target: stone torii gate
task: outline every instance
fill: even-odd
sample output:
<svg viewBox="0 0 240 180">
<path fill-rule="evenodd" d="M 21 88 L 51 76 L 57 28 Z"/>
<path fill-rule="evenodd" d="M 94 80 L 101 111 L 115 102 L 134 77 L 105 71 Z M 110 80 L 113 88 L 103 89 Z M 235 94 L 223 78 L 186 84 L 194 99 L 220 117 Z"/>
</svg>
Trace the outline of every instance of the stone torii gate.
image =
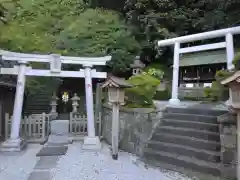
<svg viewBox="0 0 240 180">
<path fill-rule="evenodd" d="M 170 104 L 175 105 L 179 105 L 180 101 L 178 98 L 178 91 L 179 71 L 179 65 L 180 55 L 183 54 L 187 53 L 204 51 L 209 50 L 220 49 L 225 48 L 226 50 L 227 67 L 230 71 L 233 67 L 233 66 L 232 62 L 234 58 L 234 52 L 233 35 L 236 34 L 240 34 L 240 26 L 239 26 L 237 27 L 236 27 L 224 29 L 212 31 L 196 34 L 179 37 L 175 38 L 158 41 L 158 46 L 160 47 L 174 45 L 173 71 L 172 88 L 172 96 L 170 100 L 169 101 Z M 219 37 L 225 37 L 225 41 L 224 42 L 195 46 L 183 48 L 180 47 L 181 43 L 186 43 L 203 40 L 217 38 Z"/>
<path fill-rule="evenodd" d="M 25 85 L 26 76 L 33 76 L 56 77 L 64 77 L 85 78 L 85 83 L 87 118 L 87 123 L 88 135 L 84 138 L 84 142 L 83 149 L 97 149 L 101 148 L 100 140 L 95 134 L 93 101 L 92 78 L 106 78 L 107 76 L 106 72 L 97 72 L 96 69 L 92 69 L 93 65 L 102 66 L 106 65 L 106 62 L 111 60 L 111 56 L 99 57 L 75 57 L 63 56 L 55 54 L 49 55 L 42 55 L 32 54 L 18 53 L 0 50 L 0 54 L 4 61 L 14 61 L 19 63 L 12 68 L 0 68 L 0 74 L 7 75 L 17 75 L 17 86 L 15 96 L 15 100 L 14 105 L 12 122 L 10 138 L 1 144 L 5 152 L 6 151 L 20 151 L 24 145 L 24 140 L 20 139 L 19 133 L 20 131 L 21 116 L 23 105 L 23 100 Z M 31 62 L 46 63 L 50 63 L 50 69 L 32 69 L 32 67 L 26 65 Z M 80 69 L 79 71 L 66 71 L 62 70 L 62 64 L 82 65 L 84 69 Z"/>
</svg>

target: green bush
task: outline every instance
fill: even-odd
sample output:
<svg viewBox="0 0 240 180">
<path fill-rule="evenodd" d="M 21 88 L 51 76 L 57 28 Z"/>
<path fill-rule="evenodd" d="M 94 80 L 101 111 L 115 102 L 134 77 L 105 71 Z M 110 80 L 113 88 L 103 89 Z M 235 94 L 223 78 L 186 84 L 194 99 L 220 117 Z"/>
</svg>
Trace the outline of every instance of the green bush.
<svg viewBox="0 0 240 180">
<path fill-rule="evenodd" d="M 234 64 L 236 70 L 239 70 L 240 68 L 240 61 L 239 63 L 240 57 L 240 52 L 238 52 L 235 56 L 233 60 L 233 64 Z"/>
<path fill-rule="evenodd" d="M 156 100 L 169 100 L 171 97 L 171 92 L 167 89 L 168 90 L 160 91 L 156 91 L 156 95 L 155 93 L 154 98 Z"/>
<path fill-rule="evenodd" d="M 220 82 L 215 81 L 213 82 L 212 83 L 212 87 L 206 87 L 204 90 L 204 94 L 206 99 L 213 102 L 225 100 L 227 100 L 228 96 L 228 88 L 227 88 L 220 84 Z"/>
<path fill-rule="evenodd" d="M 139 107 L 152 107 L 153 105 L 153 98 L 156 92 L 158 86 L 160 82 L 161 81 L 151 75 L 145 74 L 144 73 L 139 75 L 130 77 L 128 81 L 130 83 L 133 85 L 134 85 L 134 87 L 126 89 L 127 103 L 127 104 L 131 104 L 135 106 L 135 105 Z"/>
</svg>

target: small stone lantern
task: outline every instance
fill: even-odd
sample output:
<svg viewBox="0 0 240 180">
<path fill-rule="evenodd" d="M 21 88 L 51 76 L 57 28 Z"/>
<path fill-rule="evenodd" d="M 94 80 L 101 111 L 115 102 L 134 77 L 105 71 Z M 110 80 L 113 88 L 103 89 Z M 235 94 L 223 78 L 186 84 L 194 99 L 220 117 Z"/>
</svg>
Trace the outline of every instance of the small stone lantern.
<svg viewBox="0 0 240 180">
<path fill-rule="evenodd" d="M 56 112 L 57 106 L 57 102 L 59 98 L 57 97 L 55 93 L 54 93 L 51 99 L 51 105 L 50 103 L 51 109 L 50 113 L 53 119 L 55 119 L 58 115 L 57 110 Z"/>
<path fill-rule="evenodd" d="M 136 57 L 133 64 L 130 65 L 130 66 L 132 69 L 132 73 L 133 75 L 137 75 L 141 73 L 143 68 L 145 67 L 145 64 L 140 61 L 140 56 L 136 56 Z"/>
<path fill-rule="evenodd" d="M 236 73 L 226 79 L 222 81 L 221 80 L 221 84 L 226 85 L 228 85 L 230 89 L 230 100 L 231 100 L 230 104 L 235 110 L 240 111 L 240 71 L 237 71 Z"/>
<path fill-rule="evenodd" d="M 81 99 L 77 96 L 77 93 L 74 93 L 74 96 L 71 98 L 72 102 L 73 111 L 71 112 L 76 113 L 77 113 L 77 109 L 79 105 L 78 101 Z"/>
<path fill-rule="evenodd" d="M 118 78 L 113 76 L 111 76 L 103 83 L 102 88 L 108 88 L 108 100 L 109 102 L 112 106 L 112 158 L 116 160 L 118 159 L 118 154 L 119 136 L 119 106 L 124 104 L 125 92 L 124 88 L 129 88 L 133 86 L 131 85 L 122 78 Z"/>
<path fill-rule="evenodd" d="M 228 85 L 230 90 L 229 92 L 230 96 L 230 100 L 229 104 L 234 110 L 237 114 L 237 152 L 238 150 L 237 155 L 238 159 L 237 160 L 237 179 L 239 180 L 240 178 L 240 142 L 240 71 L 237 71 L 236 73 L 226 79 L 222 81 L 221 80 L 221 84 L 226 85 Z"/>
</svg>

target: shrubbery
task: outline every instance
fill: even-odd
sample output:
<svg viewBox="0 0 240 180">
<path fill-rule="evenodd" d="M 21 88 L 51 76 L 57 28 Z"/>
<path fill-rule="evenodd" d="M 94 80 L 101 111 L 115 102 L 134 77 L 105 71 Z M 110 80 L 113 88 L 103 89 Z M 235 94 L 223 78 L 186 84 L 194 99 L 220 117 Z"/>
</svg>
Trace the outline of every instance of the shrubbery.
<svg viewBox="0 0 240 180">
<path fill-rule="evenodd" d="M 210 87 L 206 87 L 204 90 L 204 94 L 206 99 L 210 101 L 216 102 L 217 101 L 222 101 L 227 100 L 229 96 L 228 89 L 228 88 L 223 86 L 223 85 L 219 84 L 221 83 L 217 81 L 213 81 L 215 82 L 212 82 L 212 86 Z"/>
<path fill-rule="evenodd" d="M 240 52 L 238 52 L 235 56 L 233 60 L 233 64 L 234 64 L 236 70 L 239 70 L 240 68 Z"/>
<path fill-rule="evenodd" d="M 160 80 L 155 77 L 150 75 L 146 72 L 135 76 L 133 76 L 128 80 L 132 85 L 133 83 L 134 87 L 126 89 L 127 102 L 127 106 L 130 107 L 153 107 L 153 98 L 156 92 L 158 86 L 160 82 Z"/>
</svg>

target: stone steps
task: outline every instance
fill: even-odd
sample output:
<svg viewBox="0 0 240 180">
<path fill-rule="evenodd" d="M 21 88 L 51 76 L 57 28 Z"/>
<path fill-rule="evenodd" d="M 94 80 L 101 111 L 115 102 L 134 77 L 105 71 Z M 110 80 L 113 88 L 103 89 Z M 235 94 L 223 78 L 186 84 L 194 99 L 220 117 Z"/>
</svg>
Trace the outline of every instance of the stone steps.
<svg viewBox="0 0 240 180">
<path fill-rule="evenodd" d="M 51 97 L 52 95 L 47 92 L 41 92 L 37 94 L 27 97 L 25 104 L 24 113 L 25 114 L 27 115 L 32 114 L 40 114 L 44 112 L 47 113 L 50 111 L 50 105 Z"/>
<path fill-rule="evenodd" d="M 208 150 L 219 151 L 220 149 L 220 142 L 204 140 L 190 137 L 182 136 L 178 135 L 164 134 L 159 133 L 160 136 L 159 137 L 157 140 L 157 141 L 152 140 L 148 142 L 148 147 L 154 148 L 158 148 L 158 142 L 174 143 L 175 144 L 192 147 L 194 148 L 198 148 Z"/>
<path fill-rule="evenodd" d="M 184 156 L 172 153 L 160 151 L 159 150 L 157 151 L 148 150 L 148 152 L 145 152 L 145 157 L 155 161 L 158 161 L 186 168 L 195 170 L 196 171 L 205 173 L 209 173 L 217 176 L 220 175 L 221 171 L 220 170 L 220 165 L 217 163 L 213 163 L 200 160 L 188 156 Z"/>
<path fill-rule="evenodd" d="M 166 108 L 166 113 L 176 113 L 192 115 L 204 115 L 217 116 L 227 113 L 227 111 L 225 110 L 220 110 L 208 109 L 204 108 L 204 104 L 202 108 L 180 108 L 170 107 Z"/>
<path fill-rule="evenodd" d="M 172 134 L 173 135 L 178 135 L 191 137 L 206 140 L 215 141 L 219 142 L 220 140 L 220 133 L 210 131 L 194 129 L 190 128 L 186 128 L 170 126 L 162 126 L 158 127 L 159 132 L 164 133 Z M 157 137 L 161 135 L 162 134 L 156 133 L 155 133 L 152 138 L 153 139 L 157 140 Z"/>
<path fill-rule="evenodd" d="M 163 118 L 168 119 L 182 120 L 187 121 L 192 121 L 208 123 L 216 124 L 217 122 L 216 116 L 208 115 L 204 115 L 192 114 L 176 113 L 164 113 L 164 114 Z"/>
<path fill-rule="evenodd" d="M 181 127 L 186 128 L 190 128 L 200 130 L 205 130 L 213 132 L 218 132 L 219 130 L 219 128 L 217 124 L 208 123 L 193 121 L 180 120 L 170 119 L 164 119 L 166 118 L 162 119 L 162 125 L 166 126 Z"/>
<path fill-rule="evenodd" d="M 215 151 L 207 150 L 196 148 L 191 147 L 177 144 L 162 142 L 158 142 L 157 144 L 153 144 L 158 147 L 156 148 L 151 148 L 151 142 L 148 143 L 148 144 L 150 148 L 146 148 L 145 151 L 145 152 L 149 152 L 151 153 L 153 151 L 159 152 L 153 149 L 156 149 L 162 151 L 171 153 L 175 153 L 179 155 L 187 156 L 196 158 L 197 159 L 212 162 L 219 162 L 220 160 L 220 153 Z M 152 143 L 154 143 L 153 141 Z"/>
<path fill-rule="evenodd" d="M 217 110 L 193 108 L 172 108 L 166 108 L 166 111 L 164 111 L 160 123 L 155 130 L 155 133 L 152 135 L 150 140 L 146 143 L 146 147 L 144 151 L 144 157 L 152 160 L 160 164 L 162 163 L 193 170 L 200 172 L 207 173 L 214 175 L 220 175 L 219 161 L 220 163 L 220 147 L 221 149 L 220 140 L 219 125 L 216 117 L 226 112 Z"/>
</svg>

